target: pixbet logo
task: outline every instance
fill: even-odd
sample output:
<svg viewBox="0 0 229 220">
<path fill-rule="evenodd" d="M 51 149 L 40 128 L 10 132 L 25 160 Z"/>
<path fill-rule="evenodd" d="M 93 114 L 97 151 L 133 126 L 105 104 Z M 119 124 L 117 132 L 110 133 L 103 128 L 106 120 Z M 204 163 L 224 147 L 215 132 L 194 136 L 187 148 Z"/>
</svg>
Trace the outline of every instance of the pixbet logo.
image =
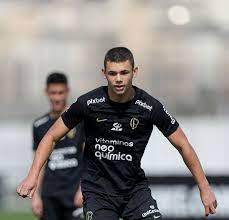
<svg viewBox="0 0 229 220">
<path fill-rule="evenodd" d="M 98 98 L 87 100 L 87 105 L 89 106 L 91 104 L 96 104 L 105 102 L 105 97 L 101 97 L 103 98 Z"/>
<path fill-rule="evenodd" d="M 152 110 L 152 106 L 148 105 L 147 103 L 142 101 L 143 100 L 136 100 L 135 104 L 136 104 L 143 107 L 144 108 L 148 109 L 150 112 Z"/>
</svg>

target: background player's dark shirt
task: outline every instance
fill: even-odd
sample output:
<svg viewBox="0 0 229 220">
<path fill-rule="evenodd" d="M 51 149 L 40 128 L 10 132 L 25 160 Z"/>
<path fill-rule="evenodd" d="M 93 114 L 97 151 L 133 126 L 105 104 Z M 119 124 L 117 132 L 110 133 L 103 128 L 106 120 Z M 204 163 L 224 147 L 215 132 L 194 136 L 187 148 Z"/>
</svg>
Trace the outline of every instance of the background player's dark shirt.
<svg viewBox="0 0 229 220">
<path fill-rule="evenodd" d="M 63 138 L 56 143 L 54 149 L 47 162 L 45 166 L 45 171 L 44 178 L 42 184 L 42 196 L 51 196 L 72 195 L 75 193 L 79 184 L 82 169 L 81 165 L 82 161 L 82 145 L 84 141 L 83 123 L 80 123 L 75 127 Z M 37 148 L 39 143 L 49 128 L 53 125 L 57 118 L 52 118 L 48 113 L 38 119 L 33 123 L 33 150 L 35 151 Z"/>
<path fill-rule="evenodd" d="M 86 141 L 84 155 L 84 164 L 85 168 L 82 177 L 82 191 L 93 191 L 102 193 L 106 193 L 114 195 L 122 194 L 128 194 L 143 187 L 147 186 L 147 181 L 144 172 L 141 168 L 141 159 L 150 136 L 154 125 L 167 137 L 173 133 L 179 126 L 177 122 L 168 112 L 160 102 L 141 89 L 134 87 L 136 92 L 133 100 L 126 103 L 117 103 L 110 100 L 108 94 L 108 87 L 104 86 L 96 89 L 80 97 L 66 112 L 62 114 L 62 118 L 66 126 L 70 129 L 84 119 Z"/>
</svg>

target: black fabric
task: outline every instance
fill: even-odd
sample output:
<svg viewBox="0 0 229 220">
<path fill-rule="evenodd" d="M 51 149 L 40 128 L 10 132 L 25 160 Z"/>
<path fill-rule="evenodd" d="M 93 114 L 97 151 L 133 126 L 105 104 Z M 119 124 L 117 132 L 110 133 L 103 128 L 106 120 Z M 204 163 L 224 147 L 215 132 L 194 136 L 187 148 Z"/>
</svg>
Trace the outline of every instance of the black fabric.
<svg viewBox="0 0 229 220">
<path fill-rule="evenodd" d="M 42 220 L 81 220 L 83 219 L 82 208 L 80 209 L 79 207 L 77 210 L 73 204 L 73 202 L 72 197 L 66 196 L 64 197 L 42 197 L 43 207 L 43 215 L 41 219 Z"/>
<path fill-rule="evenodd" d="M 55 144 L 54 150 L 50 156 L 45 166 L 45 171 L 44 178 L 42 184 L 42 195 L 46 196 L 53 196 L 70 195 L 75 194 L 79 184 L 82 168 L 82 145 L 85 140 L 82 122 L 75 127 L 63 138 Z M 39 143 L 49 128 L 53 125 L 57 118 L 52 118 L 48 113 L 38 119 L 33 123 L 33 150 L 35 151 Z"/>
<path fill-rule="evenodd" d="M 109 219 L 114 220 L 118 220 L 120 217 L 124 220 L 158 219 L 162 219 L 161 213 L 158 209 L 156 201 L 152 198 L 150 188 L 145 188 L 135 192 L 131 195 L 127 196 L 104 196 L 104 195 L 92 192 L 84 192 L 84 213 L 85 219 L 101 220 L 105 220 Z"/>
<path fill-rule="evenodd" d="M 176 120 L 172 117 L 161 103 L 141 89 L 134 87 L 135 91 L 135 95 L 133 99 L 126 103 L 117 103 L 110 100 L 108 94 L 108 88 L 105 86 L 96 89 L 80 97 L 66 112 L 62 114 L 62 120 L 68 128 L 72 128 L 83 119 L 84 123 L 86 136 L 86 141 L 84 155 L 84 173 L 82 176 L 82 191 L 98 192 L 109 195 L 130 194 L 142 188 L 147 187 L 147 181 L 144 172 L 141 168 L 141 159 L 150 136 L 154 125 L 167 137 L 173 133 L 177 129 L 179 125 Z"/>
</svg>

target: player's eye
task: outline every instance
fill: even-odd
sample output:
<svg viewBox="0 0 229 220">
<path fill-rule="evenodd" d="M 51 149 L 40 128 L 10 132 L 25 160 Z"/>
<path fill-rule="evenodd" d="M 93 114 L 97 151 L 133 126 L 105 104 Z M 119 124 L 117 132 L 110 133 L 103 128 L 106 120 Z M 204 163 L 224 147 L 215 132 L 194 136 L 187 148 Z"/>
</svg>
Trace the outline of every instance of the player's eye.
<svg viewBox="0 0 229 220">
<path fill-rule="evenodd" d="M 55 95 L 57 93 L 54 91 L 49 92 L 50 95 Z"/>
<path fill-rule="evenodd" d="M 114 71 L 110 71 L 109 70 L 108 75 L 113 76 L 114 76 L 118 73 Z"/>
<path fill-rule="evenodd" d="M 125 75 L 129 73 L 129 71 L 127 70 L 122 71 L 120 73 L 121 75 Z"/>
</svg>

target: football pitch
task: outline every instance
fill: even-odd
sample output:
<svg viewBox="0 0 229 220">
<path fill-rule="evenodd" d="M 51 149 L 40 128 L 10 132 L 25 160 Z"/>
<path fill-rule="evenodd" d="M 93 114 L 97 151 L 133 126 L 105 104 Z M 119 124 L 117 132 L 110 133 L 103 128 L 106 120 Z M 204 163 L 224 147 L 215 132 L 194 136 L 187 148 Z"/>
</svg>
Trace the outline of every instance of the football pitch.
<svg viewBox="0 0 229 220">
<path fill-rule="evenodd" d="M 32 214 L 28 213 L 24 213 L 10 212 L 0 211 L 0 219 L 3 220 L 37 220 Z"/>
</svg>

